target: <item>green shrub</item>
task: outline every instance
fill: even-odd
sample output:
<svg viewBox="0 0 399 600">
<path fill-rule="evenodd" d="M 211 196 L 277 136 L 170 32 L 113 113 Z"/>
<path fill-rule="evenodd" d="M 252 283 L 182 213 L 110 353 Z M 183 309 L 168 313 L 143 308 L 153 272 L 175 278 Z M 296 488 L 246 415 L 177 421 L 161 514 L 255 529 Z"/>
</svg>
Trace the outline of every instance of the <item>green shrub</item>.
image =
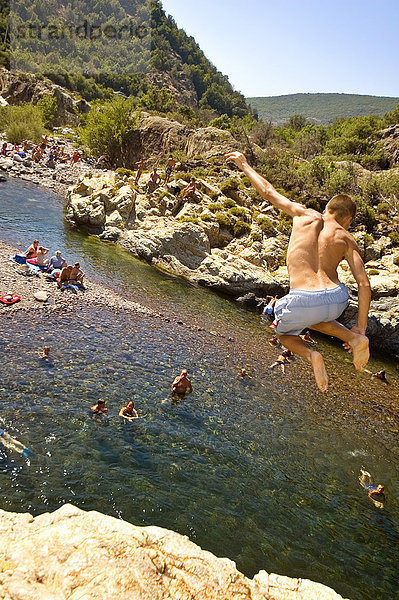
<svg viewBox="0 0 399 600">
<path fill-rule="evenodd" d="M 214 218 L 208 213 L 202 213 L 200 216 L 201 220 L 205 222 L 210 222 L 214 221 Z"/>
<path fill-rule="evenodd" d="M 80 136 L 84 144 L 86 144 L 93 154 L 98 156 L 105 154 L 109 156 L 111 164 L 124 166 L 127 147 L 129 143 L 132 132 L 136 129 L 138 122 L 133 103 L 128 99 L 118 97 L 105 103 L 101 106 L 92 109 L 87 116 L 86 123 L 84 127 L 80 129 Z"/>
<path fill-rule="evenodd" d="M 224 207 L 222 203 L 218 202 L 216 203 L 210 203 L 208 207 L 208 210 L 213 213 L 217 213 L 218 211 L 222 211 Z"/>
<path fill-rule="evenodd" d="M 43 122 L 45 128 L 52 130 L 54 126 L 55 117 L 56 115 L 58 106 L 56 98 L 48 95 L 45 95 L 38 101 L 36 106 L 38 107 L 41 113 Z"/>
<path fill-rule="evenodd" d="M 191 177 L 196 178 L 202 178 L 207 177 L 208 173 L 208 171 L 203 167 L 197 167 L 191 170 Z"/>
<path fill-rule="evenodd" d="M 123 177 L 127 176 L 128 177 L 135 177 L 135 173 L 131 170 L 123 167 L 118 167 L 115 172 L 117 176 Z"/>
<path fill-rule="evenodd" d="M 370 246 L 375 242 L 374 237 L 370 234 L 366 233 L 363 237 L 363 241 L 364 247 L 366 247 Z"/>
<path fill-rule="evenodd" d="M 292 230 L 292 220 L 289 216 L 284 213 L 280 213 L 279 218 L 279 222 L 277 226 L 277 230 L 282 233 L 286 235 L 290 235 Z"/>
<path fill-rule="evenodd" d="M 254 242 L 258 242 L 262 241 L 262 236 L 261 232 L 257 231 L 251 231 L 251 238 Z"/>
<path fill-rule="evenodd" d="M 223 207 L 227 209 L 228 209 L 232 208 L 236 206 L 236 202 L 232 199 L 230 198 L 226 198 L 223 202 Z"/>
<path fill-rule="evenodd" d="M 271 219 L 263 215 L 261 215 L 257 217 L 257 222 L 262 232 L 268 235 L 272 235 L 275 234 L 275 228 Z"/>
<path fill-rule="evenodd" d="M 250 224 L 239 219 L 235 224 L 233 230 L 233 232 L 236 237 L 240 237 L 244 235 L 249 233 L 251 231 L 251 227 Z"/>
<path fill-rule="evenodd" d="M 229 214 L 233 215 L 231 216 L 241 217 L 247 220 L 248 218 L 248 214 L 246 210 L 242 207 L 236 206 L 233 207 L 229 209 Z"/>
<path fill-rule="evenodd" d="M 215 216 L 220 228 L 225 229 L 231 230 L 232 232 L 233 226 L 233 222 L 230 217 L 227 213 L 219 212 L 217 212 Z"/>
<path fill-rule="evenodd" d="M 389 233 L 389 236 L 392 242 L 393 246 L 399 246 L 399 232 L 395 231 Z"/>
<path fill-rule="evenodd" d="M 367 232 L 371 233 L 376 225 L 377 221 L 376 215 L 373 209 L 368 205 L 364 199 L 360 198 L 355 198 L 357 205 L 356 222 L 363 224 L 366 228 Z"/>
<path fill-rule="evenodd" d="M 17 106 L 13 105 L 2 107 L 0 111 L 0 119 L 8 140 L 11 144 L 19 144 L 26 139 L 38 144 L 45 131 L 41 112 L 38 107 L 31 104 L 22 104 Z"/>
<path fill-rule="evenodd" d="M 182 222 L 197 224 L 199 224 L 199 219 L 196 217 L 184 216 L 179 218 L 179 221 Z"/>
<path fill-rule="evenodd" d="M 170 194 L 167 190 L 163 190 L 163 191 L 159 193 L 158 198 L 159 200 L 163 200 L 162 199 L 169 196 Z"/>
<path fill-rule="evenodd" d="M 373 275 L 379 275 L 379 271 L 376 269 L 372 269 L 368 270 L 368 275 L 372 276 Z"/>
<path fill-rule="evenodd" d="M 313 198 L 309 198 L 311 199 L 306 200 L 305 204 L 307 208 L 308 208 L 321 212 L 321 207 L 319 201 Z"/>
<path fill-rule="evenodd" d="M 237 179 L 233 178 L 231 178 L 227 180 L 220 186 L 221 192 L 228 196 L 231 192 L 236 191 L 239 189 L 240 183 Z"/>
<path fill-rule="evenodd" d="M 377 209 L 378 213 L 383 214 L 389 214 L 391 207 L 387 202 L 380 202 L 377 207 Z"/>
</svg>

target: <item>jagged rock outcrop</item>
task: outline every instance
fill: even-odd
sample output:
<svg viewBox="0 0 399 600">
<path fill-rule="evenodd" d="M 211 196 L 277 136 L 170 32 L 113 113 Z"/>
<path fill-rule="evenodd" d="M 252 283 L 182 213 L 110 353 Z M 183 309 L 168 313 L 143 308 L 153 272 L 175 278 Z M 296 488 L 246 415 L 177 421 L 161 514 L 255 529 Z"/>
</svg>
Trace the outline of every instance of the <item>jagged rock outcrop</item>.
<svg viewBox="0 0 399 600">
<path fill-rule="evenodd" d="M 243 150 L 242 145 L 234 139 L 230 132 L 211 127 L 192 129 L 177 121 L 173 121 L 167 118 L 143 113 L 140 122 L 138 129 L 133 132 L 127 145 L 126 152 L 126 164 L 133 165 L 140 159 L 146 160 L 148 165 L 157 164 L 160 156 L 164 156 L 175 152 L 177 147 L 189 157 L 200 156 L 208 159 L 214 156 L 222 156 L 228 152 L 235 150 Z"/>
<path fill-rule="evenodd" d="M 289 578 L 261 571 L 251 580 L 235 569 L 235 563 L 226 558 L 218 558 L 193 543 L 185 536 L 155 526 L 137 527 L 122 520 L 93 511 L 87 512 L 67 504 L 52 513 L 46 513 L 34 518 L 30 515 L 0 511 L 0 598 L 14 600 L 79 600 L 85 598 L 96 600 L 196 600 L 342 600 L 342 597 L 326 586 L 306 580 Z"/>
<path fill-rule="evenodd" d="M 389 157 L 390 165 L 391 167 L 399 165 L 399 125 L 393 125 L 385 129 L 380 132 L 384 150 L 386 155 Z"/>
<path fill-rule="evenodd" d="M 45 96 L 49 96 L 54 97 L 57 101 L 57 110 L 54 122 L 54 126 L 75 125 L 79 124 L 79 114 L 86 114 L 90 109 L 90 104 L 83 100 L 76 100 L 60 86 L 53 84 L 50 80 L 27 73 L 11 72 L 5 69 L 0 69 L 0 94 L 8 104 L 32 103 L 36 104 L 39 100 Z"/>
</svg>

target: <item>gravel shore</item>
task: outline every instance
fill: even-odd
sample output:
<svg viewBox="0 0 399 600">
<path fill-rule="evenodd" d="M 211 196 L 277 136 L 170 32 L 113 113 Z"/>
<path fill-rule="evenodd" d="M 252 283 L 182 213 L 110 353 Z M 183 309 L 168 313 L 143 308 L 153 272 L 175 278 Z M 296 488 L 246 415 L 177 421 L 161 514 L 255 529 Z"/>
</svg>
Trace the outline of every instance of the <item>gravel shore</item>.
<svg viewBox="0 0 399 600">
<path fill-rule="evenodd" d="M 71 311 L 80 306 L 99 305 L 115 310 L 121 309 L 150 316 L 161 317 L 155 312 L 140 304 L 122 297 L 103 285 L 97 283 L 85 281 L 86 289 L 75 294 L 69 290 L 61 291 L 54 282 L 48 280 L 45 274 L 41 274 L 41 277 L 24 275 L 21 271 L 21 266 L 7 258 L 15 255 L 19 250 L 5 243 L 0 241 L 0 255 L 2 259 L 0 263 L 0 295 L 11 292 L 21 296 L 21 301 L 12 305 L 0 304 L 0 310 L 1 314 L 23 311 L 41 310 L 46 311 Z M 35 299 L 34 293 L 42 290 L 48 294 L 48 299 L 45 303 Z"/>
</svg>

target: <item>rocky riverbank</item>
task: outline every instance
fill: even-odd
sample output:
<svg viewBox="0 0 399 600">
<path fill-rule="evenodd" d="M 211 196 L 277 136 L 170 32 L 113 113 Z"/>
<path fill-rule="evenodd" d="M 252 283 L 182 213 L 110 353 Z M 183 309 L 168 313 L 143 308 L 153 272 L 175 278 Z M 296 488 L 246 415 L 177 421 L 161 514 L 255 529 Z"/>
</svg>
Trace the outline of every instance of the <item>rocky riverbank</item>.
<svg viewBox="0 0 399 600">
<path fill-rule="evenodd" d="M 93 511 L 86 512 L 68 503 L 52 513 L 46 513 L 34 518 L 29 514 L 10 513 L 0 510 L 0 596 L 17 600 L 77 600 L 85 597 L 94 600 L 174 600 L 178 599 L 210 600 L 342 600 L 342 597 L 326 586 L 303 579 L 293 579 L 261 570 L 252 580 L 236 570 L 236 564 L 227 558 L 218 558 L 191 542 L 186 536 L 154 526 L 138 527 L 116 518 Z"/>
</svg>

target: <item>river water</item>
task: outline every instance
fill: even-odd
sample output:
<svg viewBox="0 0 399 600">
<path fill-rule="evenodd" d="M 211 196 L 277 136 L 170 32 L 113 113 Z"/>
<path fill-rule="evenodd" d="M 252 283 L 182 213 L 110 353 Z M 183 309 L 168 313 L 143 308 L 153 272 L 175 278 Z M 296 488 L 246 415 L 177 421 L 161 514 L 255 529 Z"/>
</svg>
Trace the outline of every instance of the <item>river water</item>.
<svg viewBox="0 0 399 600">
<path fill-rule="evenodd" d="M 354 372 L 348 358 L 337 345 L 318 338 L 331 374 L 331 391 L 324 396 L 315 389 L 308 367 L 298 360 L 288 367 L 286 376 L 266 368 L 276 357 L 276 351 L 265 342 L 270 334 L 259 317 L 226 299 L 141 263 L 119 248 L 73 230 L 63 222 L 62 199 L 52 193 L 15 179 L 0 186 L 0 239 L 23 249 L 36 237 L 53 251 L 59 248 L 69 260 L 79 259 L 87 275 L 138 301 L 158 308 L 171 322 L 142 315 L 128 315 L 85 308 L 71 315 L 19 314 L 12 319 L 1 319 L 0 426 L 34 451 L 29 458 L 0 449 L 1 509 L 39 514 L 69 501 L 86 510 L 95 509 L 139 525 L 157 525 L 177 531 L 219 556 L 229 556 L 248 577 L 262 569 L 294 577 L 304 577 L 329 585 L 351 600 L 398 598 L 399 588 L 397 553 L 399 539 L 398 376 L 394 361 L 374 354 L 371 369 L 386 367 L 391 386 Z M 387 505 L 382 511 L 374 507 L 356 479 L 362 465 L 387 487 Z M 179 404 L 172 404 L 167 394 L 171 381 L 184 365 L 193 377 L 194 393 Z M 93 421 L 87 409 L 99 397 L 107 398 L 110 411 L 109 422 Z M 129 399 L 134 399 L 141 418 L 137 423 L 122 423 L 117 410 Z M 52 348 L 49 363 L 38 360 L 37 349 L 46 344 Z M 243 382 L 236 374 L 245 365 L 254 378 Z M 176 319 L 193 326 L 180 325 Z"/>
</svg>

